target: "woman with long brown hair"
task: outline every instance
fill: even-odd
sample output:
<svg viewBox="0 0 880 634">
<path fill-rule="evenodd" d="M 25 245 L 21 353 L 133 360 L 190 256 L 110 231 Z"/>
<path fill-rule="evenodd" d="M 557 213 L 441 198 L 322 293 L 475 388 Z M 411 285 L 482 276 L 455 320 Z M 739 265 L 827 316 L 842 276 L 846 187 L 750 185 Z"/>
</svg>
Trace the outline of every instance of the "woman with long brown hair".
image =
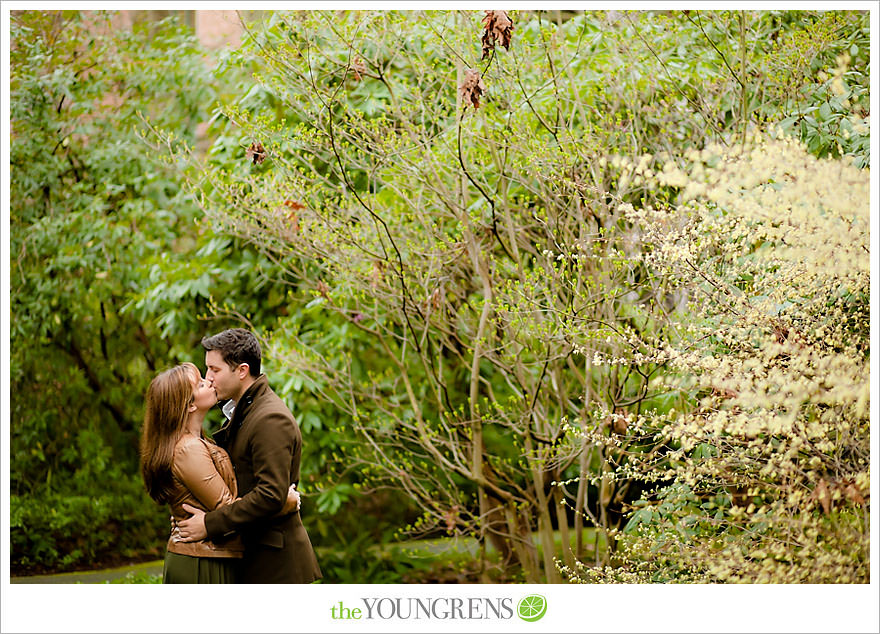
<svg viewBox="0 0 880 634">
<path fill-rule="evenodd" d="M 185 503 L 207 512 L 234 501 L 238 492 L 233 468 L 227 453 L 204 436 L 202 426 L 206 413 L 218 402 L 215 390 L 201 375 L 195 364 L 184 363 L 161 373 L 153 379 L 147 392 L 146 409 L 141 442 L 141 471 L 148 493 L 157 503 L 170 505 L 174 523 L 191 515 L 181 507 Z M 190 542 L 177 541 L 172 533 L 167 544 L 162 583 L 235 583 L 236 562 L 242 557 L 243 547 L 240 538 L 234 535 L 219 539 Z M 299 503 L 299 494 L 291 488 L 282 514 L 297 510 Z"/>
</svg>

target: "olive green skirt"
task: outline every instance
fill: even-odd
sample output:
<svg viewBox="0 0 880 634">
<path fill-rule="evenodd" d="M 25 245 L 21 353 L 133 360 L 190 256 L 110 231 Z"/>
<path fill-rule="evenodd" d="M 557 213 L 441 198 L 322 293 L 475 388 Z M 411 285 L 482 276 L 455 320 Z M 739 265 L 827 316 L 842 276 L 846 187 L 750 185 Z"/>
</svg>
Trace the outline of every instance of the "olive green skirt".
<svg viewBox="0 0 880 634">
<path fill-rule="evenodd" d="M 237 566 L 240 560 L 232 558 L 195 557 L 174 553 L 166 552 L 163 573 L 163 584 L 216 584 L 235 583 Z"/>
</svg>

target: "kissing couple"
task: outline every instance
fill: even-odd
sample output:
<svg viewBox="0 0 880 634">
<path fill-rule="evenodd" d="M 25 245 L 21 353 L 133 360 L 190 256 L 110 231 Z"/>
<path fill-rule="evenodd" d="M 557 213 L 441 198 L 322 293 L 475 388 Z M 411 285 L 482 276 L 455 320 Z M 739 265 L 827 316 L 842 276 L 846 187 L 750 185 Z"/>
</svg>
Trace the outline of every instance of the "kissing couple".
<svg viewBox="0 0 880 634">
<path fill-rule="evenodd" d="M 311 583 L 323 577 L 299 511 L 300 495 L 296 488 L 299 481 L 303 436 L 290 410 L 269 386 L 266 375 L 261 373 L 261 349 L 255 335 L 247 330 L 236 327 L 202 339 L 206 370 L 204 379 L 195 364 L 184 363 L 158 374 L 148 387 L 140 453 L 142 474 L 147 491 L 154 501 L 171 507 L 172 531 L 167 544 L 162 583 Z M 222 400 L 226 423 L 209 439 L 202 428 L 205 415 Z"/>
</svg>

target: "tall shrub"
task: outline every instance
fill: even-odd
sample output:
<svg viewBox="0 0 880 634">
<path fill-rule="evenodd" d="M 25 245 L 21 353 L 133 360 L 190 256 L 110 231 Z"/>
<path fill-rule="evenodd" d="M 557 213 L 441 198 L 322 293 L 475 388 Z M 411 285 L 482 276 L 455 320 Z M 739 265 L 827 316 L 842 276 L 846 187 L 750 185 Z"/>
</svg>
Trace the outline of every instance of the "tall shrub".
<svg viewBox="0 0 880 634">
<path fill-rule="evenodd" d="M 582 581 L 650 581 L 780 583 L 866 583 L 869 578 L 870 393 L 869 302 L 869 171 L 856 169 L 848 159 L 817 159 L 798 141 L 766 134 L 741 147 L 711 147 L 689 153 L 684 169 L 670 161 L 653 179 L 653 187 L 674 187 L 680 194 L 675 205 L 663 207 L 625 205 L 625 215 L 639 230 L 645 265 L 686 293 L 690 301 L 676 319 L 678 336 L 649 354 L 671 370 L 656 382 L 660 388 L 688 395 L 685 411 L 645 412 L 629 418 L 629 434 L 661 440 L 665 450 L 652 455 L 633 455 L 617 476 L 644 480 L 650 486 L 619 538 L 623 546 L 617 567 L 589 570 L 580 566 L 566 571 Z M 628 365 L 632 357 L 606 361 Z"/>
<path fill-rule="evenodd" d="M 193 222 L 197 207 L 184 195 L 174 171 L 147 150 L 134 131 L 142 116 L 150 118 L 185 138 L 194 139 L 196 123 L 204 119 L 213 94 L 207 83 L 208 72 L 193 38 L 171 23 L 137 24 L 131 29 L 119 29 L 110 13 L 67 11 L 15 11 L 11 19 L 10 144 L 11 411 L 10 486 L 12 565 L 62 567 L 88 563 L 101 556 L 133 554 L 159 546 L 168 518 L 143 493 L 137 469 L 137 447 L 143 395 L 151 375 L 194 346 L 196 333 L 166 332 L 156 313 L 134 314 L 125 307 L 151 281 L 151 262 L 159 253 L 185 254 L 197 235 Z M 200 290 L 197 281 L 175 299 L 178 308 L 208 290 Z"/>
</svg>

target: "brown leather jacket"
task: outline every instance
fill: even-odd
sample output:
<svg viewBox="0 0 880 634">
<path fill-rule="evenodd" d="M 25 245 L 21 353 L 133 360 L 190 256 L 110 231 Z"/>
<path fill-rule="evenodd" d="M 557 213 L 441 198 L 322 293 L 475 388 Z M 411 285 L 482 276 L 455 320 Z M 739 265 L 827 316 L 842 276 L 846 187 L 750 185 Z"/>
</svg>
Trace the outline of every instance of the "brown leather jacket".
<svg viewBox="0 0 880 634">
<path fill-rule="evenodd" d="M 186 433 L 175 445 L 172 469 L 174 488 L 170 501 L 171 511 L 176 521 L 188 518 L 190 514 L 181 507 L 185 503 L 207 512 L 214 510 L 235 500 L 237 493 L 235 473 L 226 451 L 209 441 Z M 167 545 L 168 552 L 196 557 L 241 558 L 244 550 L 240 537 L 235 534 L 192 542 L 176 542 L 172 534 Z"/>
</svg>

